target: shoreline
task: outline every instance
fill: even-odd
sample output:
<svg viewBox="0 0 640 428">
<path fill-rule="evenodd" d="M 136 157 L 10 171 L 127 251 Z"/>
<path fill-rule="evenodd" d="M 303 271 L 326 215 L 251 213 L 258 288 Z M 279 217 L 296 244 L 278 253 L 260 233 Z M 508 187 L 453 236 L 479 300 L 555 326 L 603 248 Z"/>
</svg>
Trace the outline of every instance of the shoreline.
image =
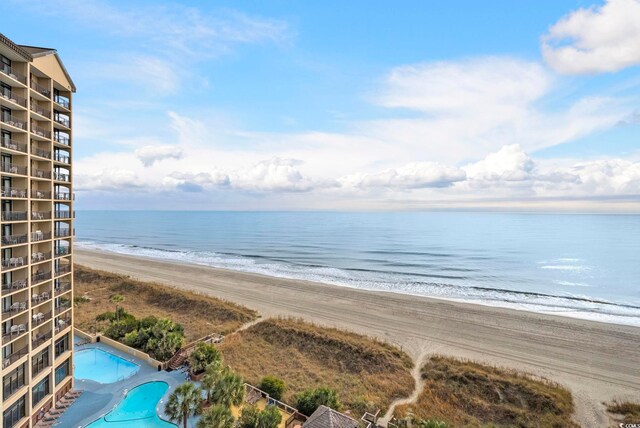
<svg viewBox="0 0 640 428">
<path fill-rule="evenodd" d="M 75 261 L 80 265 L 126 275 L 224 299 L 255 309 L 265 318 L 279 316 L 300 318 L 322 325 L 347 329 L 398 345 L 416 360 L 434 354 L 450 355 L 515 369 L 558 382 L 568 387 L 574 395 L 577 421 L 586 426 L 605 426 L 609 421 L 602 403 L 617 398 L 633 400 L 640 392 L 640 328 L 631 326 L 443 299 L 353 288 L 235 271 L 194 264 L 181 263 L 95 250 L 75 249 Z"/>
</svg>

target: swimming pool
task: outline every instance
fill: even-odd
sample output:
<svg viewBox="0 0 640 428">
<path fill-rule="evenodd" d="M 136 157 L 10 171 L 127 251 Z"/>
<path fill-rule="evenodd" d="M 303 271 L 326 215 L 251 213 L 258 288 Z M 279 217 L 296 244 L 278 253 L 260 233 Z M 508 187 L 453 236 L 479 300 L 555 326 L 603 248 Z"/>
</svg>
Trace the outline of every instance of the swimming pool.
<svg viewBox="0 0 640 428">
<path fill-rule="evenodd" d="M 74 378 L 80 379 L 90 380 L 104 384 L 116 382 L 127 378 L 136 373 L 139 369 L 138 365 L 110 353 L 97 348 L 89 348 L 77 352 L 74 359 Z"/>
<path fill-rule="evenodd" d="M 156 408 L 157 404 L 168 389 L 168 384 L 161 381 L 151 381 L 137 386 L 129 391 L 124 398 L 115 408 L 104 416 L 86 426 L 86 428 L 129 428 L 133 427 L 140 428 L 175 428 L 176 425 L 163 420 L 157 415 Z"/>
</svg>

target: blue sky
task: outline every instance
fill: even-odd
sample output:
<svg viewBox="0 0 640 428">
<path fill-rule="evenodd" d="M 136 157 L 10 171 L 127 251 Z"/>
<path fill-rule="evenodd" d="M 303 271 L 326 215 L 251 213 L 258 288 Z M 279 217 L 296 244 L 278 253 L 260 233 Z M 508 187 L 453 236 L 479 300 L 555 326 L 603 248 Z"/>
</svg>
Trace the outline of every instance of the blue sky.
<svg viewBox="0 0 640 428">
<path fill-rule="evenodd" d="M 0 31 L 18 43 L 57 48 L 79 89 L 74 99 L 74 161 L 78 209 L 419 209 L 469 207 L 493 208 L 633 211 L 640 210 L 640 24 L 639 0 L 581 1 L 315 2 L 273 1 L 256 2 L 58 1 L 7 0 L 18 12 Z"/>
</svg>

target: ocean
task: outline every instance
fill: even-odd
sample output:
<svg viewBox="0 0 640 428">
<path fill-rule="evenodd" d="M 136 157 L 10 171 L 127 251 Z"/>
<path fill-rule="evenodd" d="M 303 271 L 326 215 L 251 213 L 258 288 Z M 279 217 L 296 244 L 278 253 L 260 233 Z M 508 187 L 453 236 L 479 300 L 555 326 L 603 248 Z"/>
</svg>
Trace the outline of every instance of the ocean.
<svg viewBox="0 0 640 428">
<path fill-rule="evenodd" d="M 255 273 L 328 283 L 348 287 L 441 298 L 640 326 L 640 215 L 542 214 L 467 212 L 385 213 L 299 212 L 78 211 L 76 221 L 76 246 Z"/>
</svg>

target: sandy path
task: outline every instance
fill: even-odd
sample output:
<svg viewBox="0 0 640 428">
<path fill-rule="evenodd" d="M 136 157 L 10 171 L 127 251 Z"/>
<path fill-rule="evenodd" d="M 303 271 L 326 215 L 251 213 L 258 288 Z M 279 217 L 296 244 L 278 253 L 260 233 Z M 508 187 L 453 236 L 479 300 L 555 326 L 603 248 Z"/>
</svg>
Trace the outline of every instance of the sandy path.
<svg viewBox="0 0 640 428">
<path fill-rule="evenodd" d="M 640 328 L 595 322 L 527 312 L 382 292 L 373 292 L 302 281 L 283 279 L 199 266 L 76 249 L 75 261 L 80 264 L 212 295 L 242 304 L 258 311 L 265 317 L 276 316 L 300 317 L 320 324 L 348 329 L 395 343 L 416 359 L 424 352 L 458 356 L 521 370 L 551 379 L 569 387 L 574 394 L 577 421 L 587 427 L 605 426 L 609 423 L 602 402 L 615 398 L 638 399 L 640 395 Z"/>
</svg>

